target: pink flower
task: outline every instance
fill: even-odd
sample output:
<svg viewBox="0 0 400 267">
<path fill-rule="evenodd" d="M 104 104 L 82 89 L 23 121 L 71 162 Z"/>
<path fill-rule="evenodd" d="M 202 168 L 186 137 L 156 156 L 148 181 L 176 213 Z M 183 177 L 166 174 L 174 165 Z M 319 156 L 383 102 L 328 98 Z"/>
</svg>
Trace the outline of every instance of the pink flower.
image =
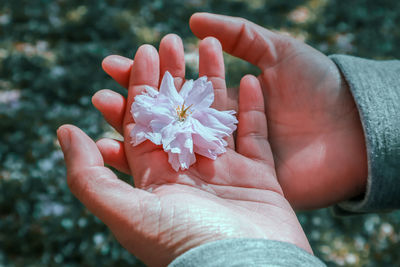
<svg viewBox="0 0 400 267">
<path fill-rule="evenodd" d="M 141 143 L 147 139 L 157 145 L 162 145 L 164 150 L 168 153 L 170 163 L 175 171 L 187 169 L 196 161 L 195 153 L 209 158 L 215 160 L 218 156 L 226 151 L 227 142 L 222 138 L 230 136 L 235 129 L 237 121 L 234 115 L 235 111 L 219 111 L 210 107 L 214 100 L 214 94 L 212 83 L 207 81 L 207 77 L 202 77 L 194 81 L 192 80 L 186 81 L 179 93 L 175 89 L 173 78 L 169 72 L 165 72 L 159 91 L 147 86 L 142 94 L 136 96 L 131 108 L 131 113 L 136 123 L 131 133 L 131 143 L 135 146 Z"/>
</svg>

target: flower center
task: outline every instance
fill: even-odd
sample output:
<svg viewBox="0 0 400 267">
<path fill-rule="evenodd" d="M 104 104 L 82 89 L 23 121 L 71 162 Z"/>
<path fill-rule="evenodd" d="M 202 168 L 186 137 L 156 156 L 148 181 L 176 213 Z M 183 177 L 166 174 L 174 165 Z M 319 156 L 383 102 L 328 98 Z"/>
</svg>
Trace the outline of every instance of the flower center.
<svg viewBox="0 0 400 267">
<path fill-rule="evenodd" d="M 191 108 L 193 104 L 187 107 L 185 107 L 185 103 L 183 103 L 182 106 L 178 106 L 176 109 L 177 116 L 179 121 L 182 122 L 186 119 L 189 114 L 189 113 L 193 113 L 189 110 Z"/>
</svg>

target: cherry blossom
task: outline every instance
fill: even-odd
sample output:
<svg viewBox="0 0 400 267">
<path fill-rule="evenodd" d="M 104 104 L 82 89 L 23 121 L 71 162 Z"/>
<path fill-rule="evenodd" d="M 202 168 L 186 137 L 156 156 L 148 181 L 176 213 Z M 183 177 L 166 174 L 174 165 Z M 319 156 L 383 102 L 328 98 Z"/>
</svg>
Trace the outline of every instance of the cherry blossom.
<svg viewBox="0 0 400 267">
<path fill-rule="evenodd" d="M 214 92 L 212 84 L 205 76 L 194 81 L 190 80 L 186 81 L 178 94 L 174 84 L 173 78 L 169 72 L 166 72 L 161 83 L 159 92 L 152 87 L 146 86 L 144 92 L 136 96 L 131 108 L 131 113 L 136 124 L 130 134 L 131 138 L 131 142 L 133 146 L 138 145 L 148 139 L 156 145 L 162 145 L 164 151 L 168 153 L 168 160 L 172 167 L 175 171 L 184 170 L 196 162 L 196 158 L 195 153 L 206 157 L 215 160 L 217 156 L 225 152 L 227 144 L 225 138 L 231 135 L 236 128 L 237 120 L 234 115 L 236 111 L 219 111 L 210 107 L 214 100 Z"/>
</svg>

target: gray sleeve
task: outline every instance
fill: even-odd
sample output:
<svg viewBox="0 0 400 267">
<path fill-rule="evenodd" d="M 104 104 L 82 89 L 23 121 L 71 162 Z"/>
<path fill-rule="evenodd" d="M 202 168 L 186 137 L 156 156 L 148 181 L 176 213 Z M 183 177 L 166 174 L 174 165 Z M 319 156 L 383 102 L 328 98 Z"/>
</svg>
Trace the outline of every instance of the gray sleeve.
<svg viewBox="0 0 400 267">
<path fill-rule="evenodd" d="M 186 252 L 174 260 L 169 266 L 172 267 L 191 267 L 204 266 L 208 267 L 225 266 L 301 266 L 307 267 L 320 266 L 327 266 L 317 258 L 303 250 L 292 244 L 276 241 L 260 239 L 227 239 L 208 243 L 194 248 Z"/>
<path fill-rule="evenodd" d="M 400 208 L 400 60 L 381 61 L 368 60 L 350 56 L 338 55 L 334 55 L 329 57 L 334 61 L 341 71 L 349 86 L 359 111 L 364 131 L 366 141 L 368 160 L 368 174 L 367 187 L 364 195 L 341 203 L 334 208 L 335 212 L 340 215 L 381 211 L 385 211 Z"/>
</svg>

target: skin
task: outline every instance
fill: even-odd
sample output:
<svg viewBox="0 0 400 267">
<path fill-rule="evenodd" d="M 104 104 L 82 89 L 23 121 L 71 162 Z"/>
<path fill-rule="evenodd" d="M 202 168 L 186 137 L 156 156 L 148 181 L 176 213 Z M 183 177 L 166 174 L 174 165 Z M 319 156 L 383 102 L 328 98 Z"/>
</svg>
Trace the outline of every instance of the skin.
<svg viewBox="0 0 400 267">
<path fill-rule="evenodd" d="M 365 140 L 357 108 L 347 85 L 333 61 L 315 49 L 295 39 L 268 30 L 244 19 L 205 13 L 195 13 L 190 20 L 190 26 L 194 34 L 201 39 L 211 35 L 219 40 L 224 51 L 258 66 L 262 72 L 258 78 L 261 84 L 265 103 L 265 113 L 268 121 L 269 139 L 272 148 L 278 179 L 286 197 L 295 209 L 310 209 L 324 207 L 359 195 L 365 192 L 367 176 L 367 161 Z M 103 69 L 119 83 L 126 87 L 129 70 L 133 64 L 130 59 L 117 56 L 109 56 L 103 62 Z M 125 157 L 114 158 L 116 145 L 111 149 L 111 140 L 102 140 L 97 144 L 107 163 L 130 174 Z M 167 44 L 172 40 L 176 44 L 182 42 L 176 36 L 165 38 L 160 44 L 160 58 L 162 66 L 163 51 L 168 50 L 172 55 L 174 66 L 184 66 L 183 48 Z M 103 114 L 106 120 L 118 130 L 120 126 L 121 115 L 107 111 L 107 107 L 98 104 L 98 100 L 104 92 L 100 91 L 93 98 L 93 103 Z M 224 101 L 227 107 L 235 106 L 238 101 L 233 90 Z M 217 72 L 221 65 L 213 64 L 218 54 L 213 54 L 204 63 Z M 125 107 L 115 105 L 112 110 L 119 110 Z M 200 68 L 202 50 L 200 45 Z M 178 75 L 180 83 L 184 76 Z M 115 98 L 122 98 L 115 94 Z M 112 116 L 120 118 L 115 120 Z"/>
<path fill-rule="evenodd" d="M 239 95 L 238 125 L 236 147 L 229 147 L 226 153 L 214 160 L 198 156 L 195 164 L 185 171 L 175 172 L 168 162 L 167 155 L 161 147 L 147 141 L 133 148 L 128 137 L 123 143 L 110 139 L 104 139 L 96 144 L 79 129 L 71 125 L 63 125 L 57 132 L 67 165 L 67 180 L 71 191 L 83 204 L 109 227 L 117 239 L 125 248 L 150 266 L 164 266 L 189 249 L 211 241 L 232 238 L 259 238 L 289 242 L 311 253 L 311 248 L 292 208 L 284 196 L 276 176 L 274 160 L 268 140 L 268 132 L 261 87 L 256 77 L 248 75 L 241 79 Z M 141 46 L 136 53 L 133 65 L 128 67 L 129 71 L 127 107 L 131 105 L 136 95 L 142 92 L 145 85 L 158 88 L 161 75 L 167 69 L 173 76 L 178 89 L 184 80 L 184 67 L 180 64 L 183 57 L 183 51 L 180 39 L 173 35 L 166 36 L 160 46 L 160 54 L 154 47 L 147 45 Z M 200 42 L 200 75 L 207 75 L 215 90 L 215 109 L 226 109 L 226 89 L 223 64 L 222 49 L 218 41 L 213 38 L 207 38 Z M 93 98 L 96 107 L 101 103 L 116 111 L 107 119 L 127 137 L 135 123 L 124 103 L 125 99 L 110 91 L 105 92 L 116 96 L 105 102 L 104 91 Z M 112 171 L 104 166 L 112 152 L 116 155 L 125 155 L 125 162 L 114 161 L 133 175 L 135 188 L 118 179 Z M 108 148 L 107 153 L 101 153 L 104 147 Z"/>
</svg>

